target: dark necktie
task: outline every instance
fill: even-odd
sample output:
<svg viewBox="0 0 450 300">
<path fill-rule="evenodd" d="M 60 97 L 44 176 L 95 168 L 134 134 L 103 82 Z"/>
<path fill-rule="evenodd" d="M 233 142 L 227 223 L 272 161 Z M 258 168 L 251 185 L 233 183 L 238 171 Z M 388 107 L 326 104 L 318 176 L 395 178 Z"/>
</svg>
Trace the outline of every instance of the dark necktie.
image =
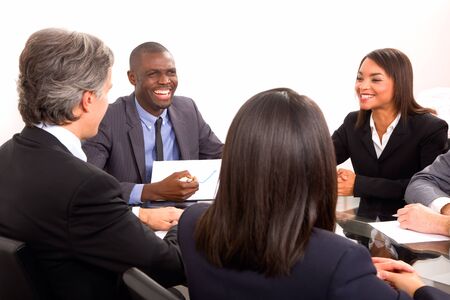
<svg viewBox="0 0 450 300">
<path fill-rule="evenodd" d="M 164 160 L 163 149 L 162 139 L 161 132 L 162 118 L 160 117 L 156 120 L 155 125 L 155 141 L 156 157 L 156 161 L 160 161 Z"/>
</svg>

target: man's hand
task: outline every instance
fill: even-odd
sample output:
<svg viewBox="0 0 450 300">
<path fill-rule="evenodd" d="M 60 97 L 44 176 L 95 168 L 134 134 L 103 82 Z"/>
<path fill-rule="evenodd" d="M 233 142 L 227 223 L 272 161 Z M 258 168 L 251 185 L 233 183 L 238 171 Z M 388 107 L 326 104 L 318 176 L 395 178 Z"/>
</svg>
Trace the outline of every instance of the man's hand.
<svg viewBox="0 0 450 300">
<path fill-rule="evenodd" d="M 350 170 L 344 169 L 338 169 L 337 171 L 338 195 L 341 196 L 351 196 L 353 195 L 355 179 L 356 177 L 355 173 Z"/>
<path fill-rule="evenodd" d="M 185 200 L 194 194 L 198 190 L 199 186 L 198 180 L 187 171 L 182 171 L 180 172 L 176 172 L 161 181 L 153 183 L 145 184 L 142 193 L 142 201 L 155 200 L 169 200 L 180 201 Z"/>
<path fill-rule="evenodd" d="M 173 207 L 165 207 L 161 208 L 139 208 L 139 219 L 145 224 L 155 231 L 165 231 L 169 230 L 172 226 L 177 225 L 180 217 L 183 212 L 183 210 Z"/>
<path fill-rule="evenodd" d="M 401 228 L 414 230 L 419 232 L 439 234 L 446 235 L 450 235 L 450 216 L 443 215 L 435 212 L 431 209 L 421 204 L 416 203 L 414 204 L 409 204 L 402 208 L 397 211 L 398 216 L 398 220 Z"/>
</svg>

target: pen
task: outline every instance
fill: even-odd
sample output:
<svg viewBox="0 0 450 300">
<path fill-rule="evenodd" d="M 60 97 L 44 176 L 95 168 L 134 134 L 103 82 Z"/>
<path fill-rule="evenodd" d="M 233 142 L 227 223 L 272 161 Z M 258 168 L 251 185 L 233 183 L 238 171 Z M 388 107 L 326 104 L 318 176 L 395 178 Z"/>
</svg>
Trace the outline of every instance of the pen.
<svg viewBox="0 0 450 300">
<path fill-rule="evenodd" d="M 399 214 L 393 214 L 392 217 L 396 217 L 397 219 L 398 215 Z"/>
</svg>

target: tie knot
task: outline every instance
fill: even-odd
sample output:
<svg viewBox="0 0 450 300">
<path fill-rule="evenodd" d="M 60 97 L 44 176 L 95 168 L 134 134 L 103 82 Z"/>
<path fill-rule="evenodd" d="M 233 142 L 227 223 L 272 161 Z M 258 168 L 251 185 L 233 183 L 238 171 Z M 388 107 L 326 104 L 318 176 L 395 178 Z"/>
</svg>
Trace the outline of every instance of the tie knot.
<svg viewBox="0 0 450 300">
<path fill-rule="evenodd" d="M 159 116 L 155 123 L 155 127 L 160 128 L 161 128 L 162 122 L 162 118 L 160 117 Z"/>
</svg>

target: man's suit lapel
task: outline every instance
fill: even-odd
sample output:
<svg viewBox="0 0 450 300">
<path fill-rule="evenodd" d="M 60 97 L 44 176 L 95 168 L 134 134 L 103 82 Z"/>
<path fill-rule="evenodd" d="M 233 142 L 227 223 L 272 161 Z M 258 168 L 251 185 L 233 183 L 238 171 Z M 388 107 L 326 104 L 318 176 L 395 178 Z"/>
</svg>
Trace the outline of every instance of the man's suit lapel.
<svg viewBox="0 0 450 300">
<path fill-rule="evenodd" d="M 403 116 L 402 116 L 399 121 L 399 122 L 392 133 L 391 137 L 390 137 L 388 142 L 381 155 L 379 158 L 379 161 L 383 161 L 393 153 L 394 153 L 397 148 L 406 142 L 406 141 L 410 135 L 409 134 L 410 129 L 409 128 L 409 123 L 404 123 L 404 121 Z M 410 121 L 411 117 L 407 120 Z"/>
<path fill-rule="evenodd" d="M 145 183 L 146 176 L 145 175 L 145 150 L 143 134 L 142 125 L 140 124 L 140 120 L 134 101 L 136 94 L 132 93 L 125 102 L 125 111 L 127 120 L 127 124 L 129 127 L 128 134 L 133 151 L 133 153 L 139 172 L 141 178 L 141 182 Z"/>
<path fill-rule="evenodd" d="M 189 138 L 192 134 L 192 127 L 188 124 L 186 119 L 182 110 L 179 109 L 175 102 L 176 102 L 175 97 L 172 105 L 168 109 L 169 118 L 173 126 L 173 129 L 175 133 L 176 139 L 180 153 L 180 157 L 182 160 L 189 159 L 189 151 L 188 153 L 189 145 Z"/>
</svg>

